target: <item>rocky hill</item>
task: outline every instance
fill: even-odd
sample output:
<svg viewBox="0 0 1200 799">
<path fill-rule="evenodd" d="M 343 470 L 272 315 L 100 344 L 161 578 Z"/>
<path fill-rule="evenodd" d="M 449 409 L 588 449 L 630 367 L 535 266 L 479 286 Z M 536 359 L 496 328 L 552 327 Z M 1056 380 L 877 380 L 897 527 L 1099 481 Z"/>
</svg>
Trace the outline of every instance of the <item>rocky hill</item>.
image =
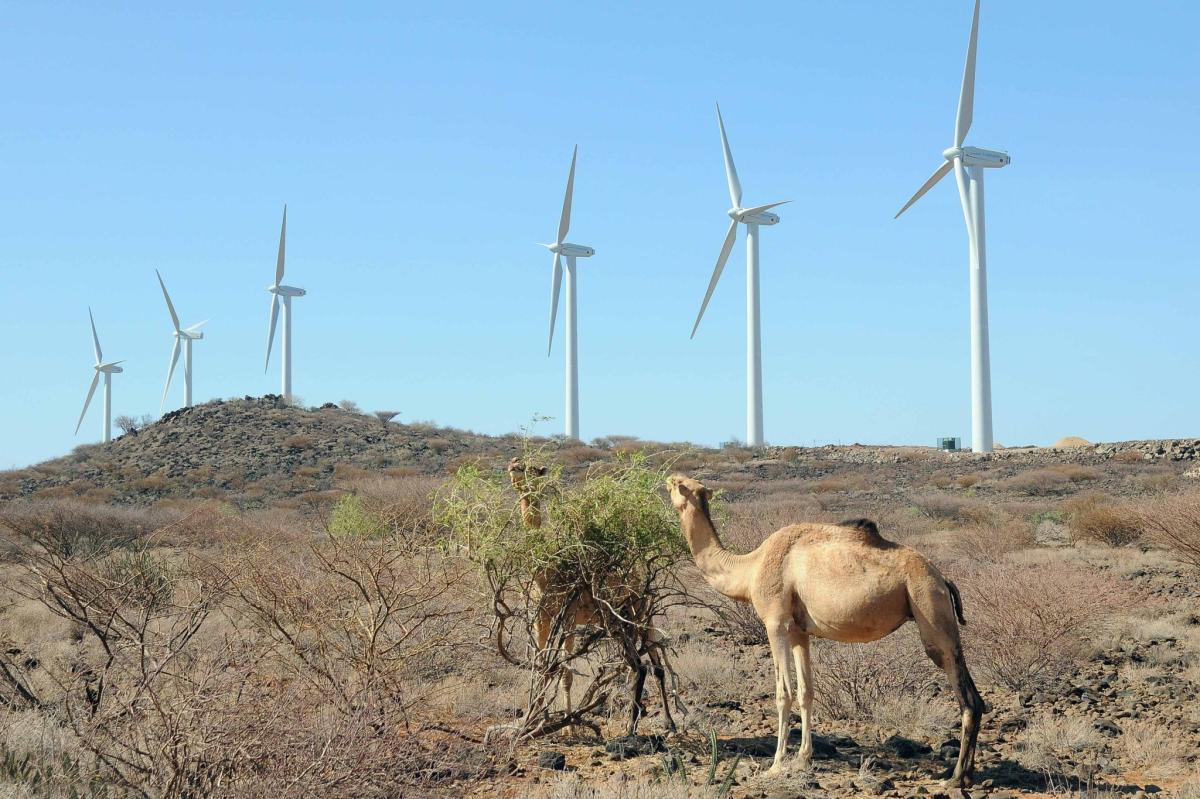
<svg viewBox="0 0 1200 799">
<path fill-rule="evenodd" d="M 312 410 L 285 405 L 277 395 L 207 403 L 170 412 L 156 422 L 104 445 L 82 445 L 69 455 L 23 469 L 0 473 L 0 500 L 22 497 L 81 497 L 98 501 L 145 504 L 180 498 L 220 499 L 245 507 L 325 492 L 364 476 L 446 475 L 462 463 L 478 460 L 497 467 L 524 448 L 521 435 L 488 436 L 452 428 L 394 423 L 330 404 Z M 985 471 L 995 479 L 1051 465 L 1170 464 L 1180 473 L 1200 456 L 1200 439 L 1139 441 L 1054 448 L 1008 448 L 987 456 L 922 447 L 871 446 L 769 447 L 754 451 L 735 446 L 709 450 L 685 444 L 668 445 L 614 436 L 589 444 L 541 438 L 533 442 L 569 470 L 580 470 L 628 449 L 670 450 L 680 456 L 679 466 L 703 479 L 726 481 L 728 490 L 754 490 L 756 481 L 779 479 L 818 481 L 831 475 L 856 475 L 874 484 L 880 480 L 897 483 L 897 488 L 918 487 L 941 475 Z"/>
</svg>

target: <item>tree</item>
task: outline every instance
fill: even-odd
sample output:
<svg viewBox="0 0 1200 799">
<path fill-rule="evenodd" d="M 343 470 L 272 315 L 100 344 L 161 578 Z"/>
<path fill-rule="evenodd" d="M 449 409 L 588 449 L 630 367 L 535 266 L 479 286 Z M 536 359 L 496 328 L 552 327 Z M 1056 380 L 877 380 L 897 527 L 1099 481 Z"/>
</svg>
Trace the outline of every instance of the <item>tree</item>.
<svg viewBox="0 0 1200 799">
<path fill-rule="evenodd" d="M 400 415 L 401 411 L 377 410 L 373 414 L 385 428 L 396 416 Z"/>
</svg>

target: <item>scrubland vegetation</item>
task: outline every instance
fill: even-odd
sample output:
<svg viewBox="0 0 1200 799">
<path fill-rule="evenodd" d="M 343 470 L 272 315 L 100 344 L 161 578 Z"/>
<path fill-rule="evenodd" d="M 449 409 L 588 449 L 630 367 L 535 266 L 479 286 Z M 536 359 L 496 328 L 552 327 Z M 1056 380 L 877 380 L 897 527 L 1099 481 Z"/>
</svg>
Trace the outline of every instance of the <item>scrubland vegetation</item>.
<svg viewBox="0 0 1200 799">
<path fill-rule="evenodd" d="M 804 451 L 774 450 L 768 458 L 736 448 L 616 462 L 644 448 L 628 438 L 546 450 L 544 527 L 530 528 L 502 466 L 517 449 L 439 475 L 401 465 L 336 467 L 319 491 L 264 493 L 257 503 L 169 495 L 148 503 L 115 505 L 83 490 L 15 499 L 0 506 L 0 795 L 18 797 L 391 796 L 642 797 L 937 795 L 932 774 L 956 755 L 958 714 L 940 671 L 926 658 L 912 624 L 871 645 L 815 644 L 817 762 L 810 771 L 765 775 L 774 743 L 773 677 L 762 628 L 752 611 L 712 593 L 693 568 L 657 482 L 670 467 L 699 474 L 720 493 L 716 522 L 727 547 L 747 551 L 785 523 L 871 516 L 886 537 L 916 547 L 957 583 L 963 595 L 967 657 L 989 707 L 981 732 L 977 785 L 1022 796 L 1200 795 L 1200 493 L 1182 473 L 1186 466 L 1117 456 L 1094 462 L 952 458 L 920 449 L 804 461 Z M 571 590 L 609 610 L 576 629 L 558 618 L 557 640 L 573 630 L 583 646 L 538 659 L 534 575 L 550 566 L 572 575 Z M 668 736 L 661 698 L 648 682 L 638 739 L 621 749 L 631 715 L 631 660 L 650 662 L 646 631 L 662 630 L 670 707 L 680 730 Z M 574 715 L 553 675 L 565 668 L 574 673 Z M 297 453 L 313 446 L 289 433 Z"/>
</svg>

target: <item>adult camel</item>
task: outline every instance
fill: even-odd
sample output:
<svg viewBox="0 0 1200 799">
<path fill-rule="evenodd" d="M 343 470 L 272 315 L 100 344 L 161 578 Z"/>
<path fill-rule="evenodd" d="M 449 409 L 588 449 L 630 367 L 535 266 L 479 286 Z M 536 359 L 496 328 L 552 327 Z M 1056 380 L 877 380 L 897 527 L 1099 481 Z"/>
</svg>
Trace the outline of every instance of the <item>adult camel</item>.
<svg viewBox="0 0 1200 799">
<path fill-rule="evenodd" d="M 766 628 L 775 669 L 779 735 L 772 770 L 780 770 L 785 756 L 790 713 L 794 697 L 799 693 L 802 734 L 799 758 L 802 767 L 812 762 L 810 721 L 813 693 L 810 657 L 810 637 L 853 643 L 869 642 L 885 637 L 910 620 L 916 621 L 926 653 L 947 675 L 961 710 L 962 724 L 959 757 L 947 784 L 967 788 L 972 776 L 979 725 L 985 705 L 967 669 L 959 636 L 959 623 L 965 624 L 958 590 L 928 560 L 914 550 L 882 538 L 873 522 L 862 519 L 833 524 L 793 524 L 775 532 L 750 554 L 737 554 L 722 547 L 708 507 L 713 492 L 696 480 L 675 474 L 668 481 L 672 503 L 680 515 L 682 528 L 698 568 L 712 588 L 735 600 L 751 603 Z M 796 686 L 791 685 L 789 661 L 796 662 Z"/>
</svg>

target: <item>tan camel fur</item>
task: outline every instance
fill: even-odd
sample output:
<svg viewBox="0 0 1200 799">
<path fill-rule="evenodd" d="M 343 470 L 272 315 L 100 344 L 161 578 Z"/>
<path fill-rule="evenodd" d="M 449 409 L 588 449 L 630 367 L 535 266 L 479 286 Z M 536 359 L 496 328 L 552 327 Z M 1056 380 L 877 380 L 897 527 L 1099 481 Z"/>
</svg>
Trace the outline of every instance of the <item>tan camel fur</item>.
<svg viewBox="0 0 1200 799">
<path fill-rule="evenodd" d="M 556 618 L 560 615 L 564 598 L 573 588 L 570 579 L 561 575 L 552 567 L 546 567 L 533 574 L 534 587 L 529 598 L 536 606 L 535 638 L 539 653 L 545 652 Z M 507 468 L 511 483 L 519 496 L 523 522 L 527 528 L 540 528 L 542 524 L 539 480 L 547 474 L 547 469 L 513 458 Z M 591 624 L 600 624 L 602 620 L 591 592 L 586 590 L 576 596 L 562 617 L 564 647 L 568 653 L 573 653 L 576 628 Z M 647 650 L 652 666 L 652 670 L 660 688 L 666 725 L 672 733 L 677 729 L 669 708 L 669 696 L 661 646 L 649 646 Z M 639 660 L 632 687 L 633 697 L 629 734 L 634 734 L 639 720 L 645 713 L 642 696 L 646 673 Z M 567 713 L 571 713 L 573 672 L 570 667 L 560 669 L 559 678 L 564 690 Z M 661 634 L 652 626 L 646 633 L 647 640 L 653 644 L 661 642 Z M 621 591 L 609 591 L 615 597 L 620 597 Z"/>
<path fill-rule="evenodd" d="M 908 621 L 916 621 L 927 655 L 946 672 L 962 713 L 960 752 L 948 784 L 962 788 L 970 784 L 980 719 L 985 706 L 966 667 L 957 623 L 964 622 L 957 588 L 917 551 L 881 538 L 874 523 L 860 518 L 840 524 L 795 524 L 776 531 L 751 553 L 738 555 L 722 547 L 708 508 L 712 492 L 698 481 L 677 474 L 668 480 L 671 498 L 699 570 L 711 586 L 732 599 L 751 603 L 766 627 L 775 669 L 779 735 L 772 770 L 781 769 L 786 751 L 790 713 L 794 697 L 799 696 L 802 734 L 799 758 L 802 767 L 812 762 L 810 721 L 813 693 L 810 657 L 810 637 L 850 643 L 870 642 L 887 636 Z M 796 686 L 791 685 L 789 660 L 796 662 Z"/>
</svg>

